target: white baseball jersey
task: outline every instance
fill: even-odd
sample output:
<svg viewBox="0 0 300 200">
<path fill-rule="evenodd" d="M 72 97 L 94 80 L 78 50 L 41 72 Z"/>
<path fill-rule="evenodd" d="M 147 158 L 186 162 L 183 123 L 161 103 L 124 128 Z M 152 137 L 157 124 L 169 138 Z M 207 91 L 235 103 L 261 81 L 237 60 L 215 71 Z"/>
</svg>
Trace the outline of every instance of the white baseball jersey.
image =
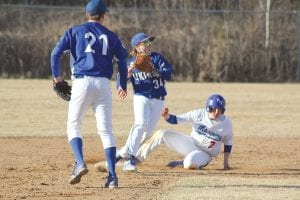
<svg viewBox="0 0 300 200">
<path fill-rule="evenodd" d="M 208 112 L 204 109 L 199 109 L 195 110 L 180 115 L 176 115 L 178 124 L 188 122 L 192 123 L 192 129 L 191 136 L 194 140 L 196 146 L 197 146 L 207 153 L 213 157 L 219 154 L 222 144 L 227 145 L 233 145 L 233 137 L 232 124 L 230 118 L 224 115 L 220 115 L 216 120 L 211 120 L 208 116 Z"/>
</svg>

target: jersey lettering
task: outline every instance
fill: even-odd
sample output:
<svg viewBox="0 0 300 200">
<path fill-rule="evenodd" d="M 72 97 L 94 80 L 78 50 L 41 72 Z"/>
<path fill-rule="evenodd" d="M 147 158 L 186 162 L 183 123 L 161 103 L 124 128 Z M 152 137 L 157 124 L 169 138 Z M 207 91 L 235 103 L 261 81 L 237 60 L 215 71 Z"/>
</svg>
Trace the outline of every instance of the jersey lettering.
<svg viewBox="0 0 300 200">
<path fill-rule="evenodd" d="M 216 141 L 220 141 L 222 140 L 222 136 L 209 130 L 208 129 L 207 127 L 203 125 L 199 125 L 198 129 L 196 130 L 198 134 L 203 135 L 206 137 Z"/>
<path fill-rule="evenodd" d="M 217 142 L 213 141 L 210 141 L 210 146 L 209 144 L 208 148 L 212 148 L 215 144 Z"/>
<path fill-rule="evenodd" d="M 85 50 L 86 53 L 93 53 L 94 55 L 95 51 L 92 47 L 96 41 L 96 37 L 93 33 L 89 32 L 85 34 L 85 38 L 88 39 L 89 39 L 89 41 Z M 108 43 L 107 35 L 103 34 L 101 34 L 98 39 L 101 40 L 102 40 L 102 45 L 103 43 L 102 50 L 102 55 L 107 55 Z"/>
<path fill-rule="evenodd" d="M 87 46 L 85 50 L 86 53 L 95 53 L 95 51 L 96 50 L 92 49 L 92 47 L 94 44 L 96 40 L 96 37 L 90 32 L 89 32 L 85 34 L 85 38 L 88 39 L 90 39 Z"/>
<path fill-rule="evenodd" d="M 159 87 L 163 87 L 164 85 L 163 86 L 163 81 L 160 79 L 154 79 L 153 81 L 154 87 L 153 85 L 154 89 L 158 89 Z"/>
<path fill-rule="evenodd" d="M 103 40 L 102 56 L 103 55 L 107 55 L 108 43 L 107 35 L 103 34 L 99 36 L 99 40 Z"/>
</svg>

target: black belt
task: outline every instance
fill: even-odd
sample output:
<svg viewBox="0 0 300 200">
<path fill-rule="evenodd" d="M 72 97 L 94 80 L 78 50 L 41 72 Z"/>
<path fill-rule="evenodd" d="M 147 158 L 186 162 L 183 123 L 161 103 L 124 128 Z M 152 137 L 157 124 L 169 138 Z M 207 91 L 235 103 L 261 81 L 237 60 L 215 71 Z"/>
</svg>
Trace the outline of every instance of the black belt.
<svg viewBox="0 0 300 200">
<path fill-rule="evenodd" d="M 165 100 L 165 97 L 163 96 L 159 97 L 152 97 L 155 99 L 161 100 Z"/>
<path fill-rule="evenodd" d="M 76 79 L 80 79 L 85 77 L 85 75 L 74 75 L 75 80 Z"/>
</svg>

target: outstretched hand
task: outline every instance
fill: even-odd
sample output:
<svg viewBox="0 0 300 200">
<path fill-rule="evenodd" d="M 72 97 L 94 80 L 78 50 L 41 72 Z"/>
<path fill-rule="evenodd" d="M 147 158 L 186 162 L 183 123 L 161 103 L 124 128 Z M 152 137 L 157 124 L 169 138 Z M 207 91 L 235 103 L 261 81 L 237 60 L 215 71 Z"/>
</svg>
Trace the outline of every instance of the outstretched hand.
<svg viewBox="0 0 300 200">
<path fill-rule="evenodd" d="M 165 119 L 166 121 L 169 117 L 169 111 L 168 107 L 164 107 L 162 111 L 162 115 Z"/>
</svg>

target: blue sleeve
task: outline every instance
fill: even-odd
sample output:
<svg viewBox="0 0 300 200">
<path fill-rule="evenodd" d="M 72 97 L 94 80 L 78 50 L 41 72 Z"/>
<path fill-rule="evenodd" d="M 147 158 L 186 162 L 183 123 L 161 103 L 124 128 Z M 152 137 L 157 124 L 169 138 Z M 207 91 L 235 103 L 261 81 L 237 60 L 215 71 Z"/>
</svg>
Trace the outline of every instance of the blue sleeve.
<svg viewBox="0 0 300 200">
<path fill-rule="evenodd" d="M 66 33 L 61 37 L 60 41 L 56 44 L 55 48 L 52 50 L 51 55 L 51 61 L 50 59 L 52 74 L 53 77 L 57 77 L 60 76 L 60 58 L 65 51 L 70 50 L 70 47 L 69 36 L 68 32 L 64 32 Z"/>
<path fill-rule="evenodd" d="M 128 55 L 129 55 L 128 52 L 124 46 L 119 38 L 116 38 L 116 42 L 114 48 L 114 53 L 115 57 L 119 60 L 124 60 L 125 64 L 126 62 L 127 61 L 123 59 L 127 59 Z"/>
<path fill-rule="evenodd" d="M 124 60 L 119 60 L 118 62 L 118 66 L 117 83 L 117 89 L 121 86 L 122 89 L 126 91 L 127 87 L 127 78 L 128 72 L 126 63 L 126 59 L 122 59 Z"/>
<path fill-rule="evenodd" d="M 229 153 L 231 152 L 232 146 L 233 145 L 224 145 L 224 152 Z"/>
<path fill-rule="evenodd" d="M 171 124 L 178 124 L 177 119 L 178 118 L 174 115 L 170 114 L 168 119 L 166 121 Z"/>
<path fill-rule="evenodd" d="M 164 57 L 160 55 L 159 58 L 159 70 L 161 75 L 163 79 L 167 80 L 171 80 L 171 77 L 173 70 L 172 64 L 171 66 Z"/>
</svg>

